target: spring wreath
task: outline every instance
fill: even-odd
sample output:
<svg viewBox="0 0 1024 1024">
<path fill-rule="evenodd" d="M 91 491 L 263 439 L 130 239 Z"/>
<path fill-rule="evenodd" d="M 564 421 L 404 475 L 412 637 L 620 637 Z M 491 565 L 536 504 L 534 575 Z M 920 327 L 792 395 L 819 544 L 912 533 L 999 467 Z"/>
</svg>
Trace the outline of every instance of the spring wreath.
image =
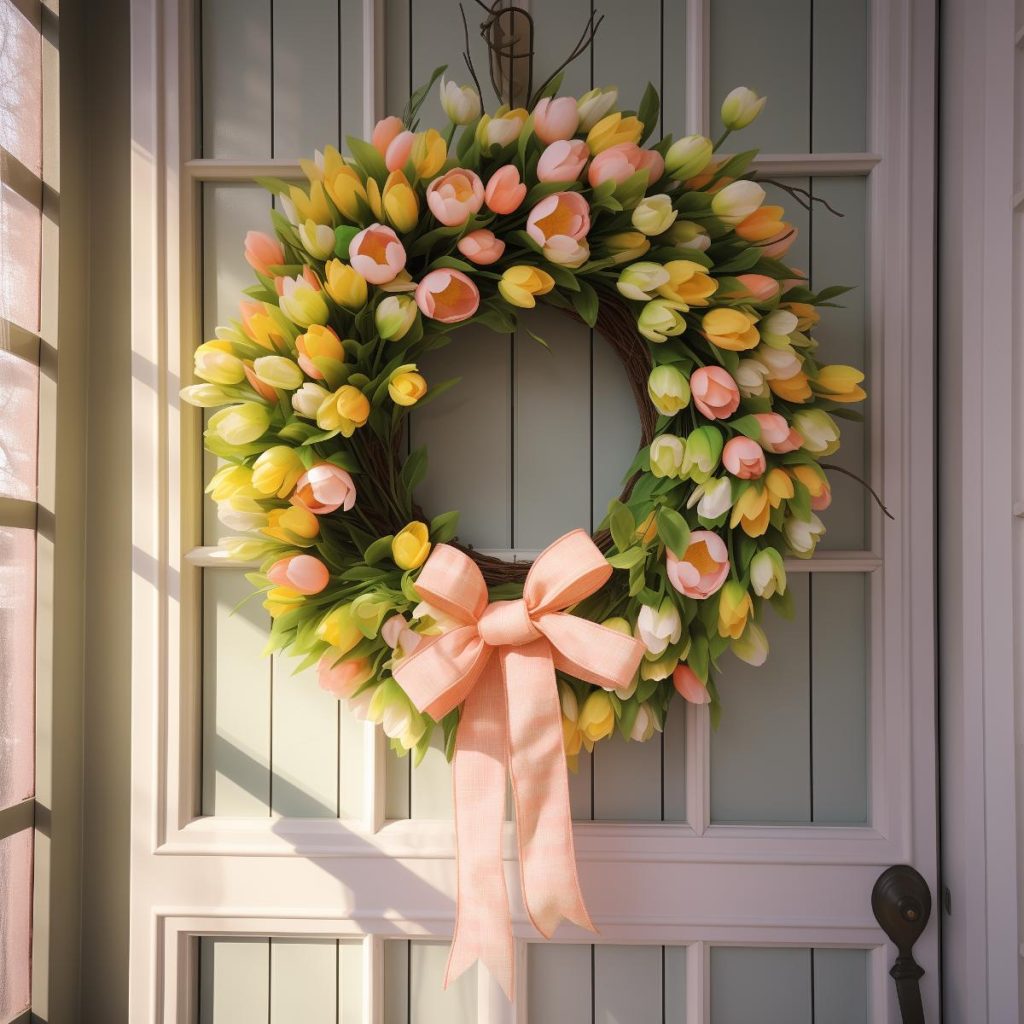
<svg viewBox="0 0 1024 1024">
<path fill-rule="evenodd" d="M 619 109 L 616 89 L 596 89 L 579 98 L 558 96 L 557 76 L 522 108 L 482 113 L 478 91 L 446 81 L 440 68 L 403 112 L 378 122 L 370 141 L 348 138 L 348 157 L 329 147 L 303 166 L 309 187 L 264 178 L 278 198 L 274 234 L 249 233 L 244 252 L 258 279 L 235 320 L 194 353 L 198 383 L 183 390 L 185 400 L 209 409 L 205 447 L 225 462 L 208 485 L 223 522 L 246 535 L 221 542 L 229 557 L 261 564 L 249 577 L 272 616 L 270 651 L 288 650 L 319 666 L 320 684 L 385 729 L 395 750 L 422 757 L 437 725 L 455 761 L 460 906 L 449 977 L 480 956 L 507 988 L 511 983 L 511 939 L 499 844 L 507 773 L 515 792 L 524 894 L 530 918 L 547 935 L 562 916 L 590 926 L 575 879 L 565 762 L 615 732 L 641 742 L 661 730 L 674 692 L 718 714 L 714 666 L 727 649 L 754 666 L 766 660 L 767 642 L 759 621 L 766 603 L 787 610 L 785 556 L 810 557 L 825 528 L 816 513 L 830 505 L 830 487 L 820 461 L 839 447 L 835 415 L 864 398 L 859 371 L 818 358 L 818 309 L 844 289 L 810 290 L 804 274 L 782 262 L 797 233 L 749 170 L 755 152 L 716 156 L 725 137 L 753 121 L 766 101 L 741 87 L 721 107 L 725 131 L 716 144 L 699 135 L 646 144 L 658 125 L 659 97 L 650 85 L 635 112 Z M 456 382 L 427 382 L 419 361 L 465 323 L 511 333 L 519 311 L 541 301 L 595 328 L 620 355 L 640 412 L 642 439 L 619 496 L 593 539 L 579 530 L 557 540 L 531 566 L 489 558 L 458 542 L 456 511 L 430 515 L 416 504 L 416 488 L 428 469 L 425 450 L 405 454 L 405 417 Z M 448 130 L 417 130 L 417 111 L 438 76 Z"/>
</svg>

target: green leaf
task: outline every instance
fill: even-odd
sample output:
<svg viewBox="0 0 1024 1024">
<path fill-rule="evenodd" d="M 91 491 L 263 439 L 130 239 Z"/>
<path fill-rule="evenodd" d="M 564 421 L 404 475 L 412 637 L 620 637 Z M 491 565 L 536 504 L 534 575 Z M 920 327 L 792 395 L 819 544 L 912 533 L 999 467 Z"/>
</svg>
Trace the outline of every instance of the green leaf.
<svg viewBox="0 0 1024 1024">
<path fill-rule="evenodd" d="M 379 184 L 383 185 L 388 175 L 388 171 L 383 157 L 373 145 L 355 136 L 347 136 L 346 141 L 349 151 L 365 172 L 377 180 Z"/>
<path fill-rule="evenodd" d="M 653 132 L 657 126 L 660 109 L 660 100 L 656 88 L 649 82 L 646 87 L 640 103 L 637 115 L 644 126 L 644 130 L 639 141 L 641 146 Z"/>
<path fill-rule="evenodd" d="M 263 176 L 259 176 L 255 178 L 256 183 L 268 191 L 275 194 L 283 194 L 287 195 L 296 183 L 286 181 L 277 177 Z"/>
<path fill-rule="evenodd" d="M 572 292 L 569 297 L 581 319 L 590 327 L 595 326 L 598 314 L 599 302 L 596 291 L 585 281 L 579 281 L 580 291 Z"/>
<path fill-rule="evenodd" d="M 643 562 L 645 558 L 645 550 L 641 547 L 633 547 L 624 551 L 608 556 L 606 560 L 613 568 L 620 569 L 631 569 L 635 566 Z"/>
<path fill-rule="evenodd" d="M 430 537 L 434 543 L 444 543 L 450 540 L 456 535 L 460 513 L 456 510 L 440 514 L 432 519 L 430 523 Z"/>
<path fill-rule="evenodd" d="M 410 96 L 403 113 L 402 119 L 407 128 L 411 128 L 417 116 L 422 105 L 434 84 L 447 69 L 447 65 L 442 65 L 434 69 L 428 81 L 415 90 Z"/>
<path fill-rule="evenodd" d="M 728 421 L 728 425 L 740 433 L 754 440 L 759 440 L 761 436 L 761 429 L 760 424 L 756 418 L 752 415 L 747 415 L 734 420 Z"/>
<path fill-rule="evenodd" d="M 745 172 L 759 152 L 755 148 L 735 155 L 728 159 L 718 170 L 715 177 L 719 179 L 723 177 L 737 178 Z"/>
<path fill-rule="evenodd" d="M 675 510 L 663 505 L 659 507 L 656 516 L 656 524 L 659 537 L 668 549 L 679 558 L 683 557 L 689 544 L 690 530 L 682 516 Z"/>
<path fill-rule="evenodd" d="M 363 556 L 365 562 L 370 566 L 374 566 L 383 558 L 391 555 L 391 544 L 394 538 L 392 534 L 377 539 L 364 551 Z"/>
<path fill-rule="evenodd" d="M 575 273 L 567 268 L 552 264 L 545 266 L 545 272 L 549 274 L 555 282 L 557 286 L 565 289 L 568 291 L 580 291 L 580 283 Z"/>
<path fill-rule="evenodd" d="M 555 96 L 561 87 L 565 73 L 564 69 L 553 76 L 550 81 L 546 83 L 541 91 L 535 96 L 531 102 L 531 106 L 535 105 L 537 101 L 543 98 L 549 98 Z"/>
<path fill-rule="evenodd" d="M 426 475 L 427 467 L 427 447 L 420 447 L 411 453 L 403 465 L 400 475 L 401 482 L 407 494 L 411 494 Z"/>
<path fill-rule="evenodd" d="M 609 509 L 608 524 L 616 548 L 621 552 L 628 550 L 632 545 L 635 537 L 636 523 L 630 510 L 620 502 L 614 501 Z"/>
</svg>

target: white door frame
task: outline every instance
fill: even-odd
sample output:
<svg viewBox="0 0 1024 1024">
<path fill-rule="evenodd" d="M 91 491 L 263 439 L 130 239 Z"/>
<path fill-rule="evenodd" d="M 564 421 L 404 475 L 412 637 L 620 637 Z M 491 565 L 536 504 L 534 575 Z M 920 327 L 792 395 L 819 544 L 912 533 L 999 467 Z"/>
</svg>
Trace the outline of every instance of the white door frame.
<svg viewBox="0 0 1024 1024">
<path fill-rule="evenodd" d="M 198 480 L 196 420 L 179 413 L 175 394 L 189 372 L 180 341 L 189 339 L 195 313 L 191 291 L 195 185 L 211 169 L 190 158 L 192 84 L 186 3 L 175 0 L 132 0 L 133 402 L 134 455 L 131 1021 L 192 1021 L 195 959 L 191 934 L 359 935 L 365 944 L 365 1021 L 380 1020 L 382 939 L 410 935 L 451 935 L 452 823 L 384 822 L 381 779 L 384 748 L 376 731 L 366 744 L 367 812 L 362 821 L 196 818 L 198 693 L 195 630 L 199 569 L 185 558 L 195 531 L 180 496 Z M 884 156 L 871 177 L 872 255 L 872 364 L 876 373 L 872 477 L 899 518 L 885 530 L 885 571 L 880 570 L 882 530 L 874 524 L 874 550 L 849 568 L 873 572 L 871 589 L 882 630 L 872 638 L 871 733 L 881 739 L 881 765 L 872 778 L 870 827 L 783 828 L 709 825 L 706 729 L 695 714 L 688 742 L 688 822 L 681 825 L 580 824 L 576 829 L 581 872 L 605 941 L 690 942 L 689 971 L 706 980 L 711 942 L 761 941 L 793 945 L 857 945 L 872 949 L 874 985 L 870 996 L 876 1021 L 895 1020 L 892 984 L 877 967 L 892 957 L 871 917 L 868 898 L 874 878 L 890 863 L 913 862 L 936 888 L 936 806 L 913 798 L 934 779 L 933 439 L 926 429 L 933 406 L 933 286 L 930 262 L 913 257 L 934 245 L 934 4 L 925 0 L 873 0 L 870 151 Z M 525 1020 L 524 993 L 508 1008 L 485 983 L 481 984 L 481 1022 Z M 382 43 L 381 1 L 366 0 L 367 59 L 373 63 Z M 937 928 L 931 926 L 916 950 L 933 980 L 938 972 Z M 693 45 L 687 57 L 693 82 L 705 88 L 708 56 Z M 849 173 L 848 157 L 814 156 L 814 174 Z M 396 892 L 419 908 L 412 923 L 391 911 Z M 621 891 L 586 883 L 609 869 L 624 881 Z M 743 891 L 745 900 L 726 906 L 705 894 Z M 690 17 L 707 18 L 709 0 L 690 0 Z M 764 165 L 783 173 L 793 159 L 775 154 Z M 690 1024 L 707 1021 L 708 1006 L 688 1007 Z M 522 907 L 513 906 L 517 935 L 527 935 Z M 580 933 L 565 931 L 562 941 L 580 941 Z"/>
</svg>

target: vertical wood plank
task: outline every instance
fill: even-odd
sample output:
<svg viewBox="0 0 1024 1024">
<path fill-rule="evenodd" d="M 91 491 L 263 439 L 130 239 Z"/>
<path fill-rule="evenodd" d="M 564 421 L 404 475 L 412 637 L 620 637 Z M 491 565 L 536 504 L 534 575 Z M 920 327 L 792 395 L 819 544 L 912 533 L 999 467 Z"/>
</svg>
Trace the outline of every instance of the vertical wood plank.
<svg viewBox="0 0 1024 1024">
<path fill-rule="evenodd" d="M 809 822 L 811 810 L 810 769 L 810 653 L 807 574 L 792 573 L 789 578 L 795 605 L 795 618 L 786 621 L 769 610 L 763 623 L 771 646 L 768 661 L 760 668 L 752 668 L 729 654 L 723 658 L 719 689 L 724 708 L 720 728 L 711 734 L 711 818 L 713 822 Z"/>
<path fill-rule="evenodd" d="M 687 728 L 686 718 L 687 710 L 686 704 L 681 697 L 675 696 L 670 704 L 662 738 L 663 752 L 662 784 L 663 790 L 663 821 L 685 822 L 687 813 L 686 800 L 686 748 L 685 744 Z"/>
<path fill-rule="evenodd" d="M 337 1024 L 363 1024 L 364 1016 L 364 1001 L 366 997 L 363 988 L 364 966 L 364 947 L 363 942 L 342 940 L 337 943 Z"/>
<path fill-rule="evenodd" d="M 710 6 L 711 109 L 710 113 L 711 137 L 717 136 L 722 128 L 719 112 L 723 99 L 736 86 L 747 86 L 759 94 L 768 96 L 768 102 L 758 118 L 729 143 L 728 150 L 735 152 L 758 147 L 767 153 L 801 153 L 810 151 L 810 128 L 811 0 L 775 0 L 771 4 L 755 0 L 715 0 Z"/>
<path fill-rule="evenodd" d="M 813 0 L 812 152 L 859 152 L 866 149 L 868 77 L 868 3 L 864 0 Z"/>
<path fill-rule="evenodd" d="M 591 997 L 591 946 L 579 944 L 530 943 L 527 950 L 528 992 L 527 1020 L 532 1024 L 593 1024 Z"/>
<path fill-rule="evenodd" d="M 821 948 L 812 950 L 812 960 L 814 984 L 814 1024 L 868 1024 L 870 1017 L 868 1006 L 869 992 L 869 964 L 867 951 L 858 949 L 834 949 Z"/>
<path fill-rule="evenodd" d="M 686 946 L 662 946 L 663 962 L 663 1016 L 664 1024 L 687 1024 L 687 978 L 688 966 L 687 962 L 688 952 Z"/>
<path fill-rule="evenodd" d="M 462 26 L 457 7 L 445 0 L 418 0 L 409 6 L 412 44 L 411 89 L 416 89 L 427 82 L 433 70 L 440 65 L 450 65 L 453 78 L 459 81 L 469 81 L 469 76 L 459 55 L 463 46 Z M 420 131 L 431 127 L 440 129 L 448 123 L 440 104 L 438 87 L 435 83 L 420 109 Z M 466 11 L 471 30 L 471 40 L 478 36 L 476 25 L 484 13 L 475 5 L 473 9 L 467 7 Z M 486 63 L 478 63 L 478 75 L 486 72 Z M 474 59 L 483 61 L 483 56 Z"/>
<path fill-rule="evenodd" d="M 272 811 L 285 816 L 318 818 L 338 816 L 339 750 L 339 708 L 337 699 L 319 687 L 315 667 L 293 675 L 298 659 L 275 655 L 273 666 L 272 701 Z"/>
<path fill-rule="evenodd" d="M 364 9 L 363 0 L 336 0 L 340 12 L 339 35 L 339 70 L 341 144 L 346 135 L 364 136 L 364 94 L 375 84 L 365 81 L 372 64 L 371 55 L 364 52 Z M 389 33 L 389 26 L 385 20 L 385 36 Z"/>
<path fill-rule="evenodd" d="M 590 331 L 555 309 L 539 308 L 523 316 L 515 338 L 514 418 L 514 456 L 512 546 L 521 550 L 540 550 L 571 529 L 589 527 L 591 515 L 590 422 Z M 551 345 L 549 350 L 529 336 L 530 329 Z"/>
<path fill-rule="evenodd" d="M 420 764 L 412 769 L 410 788 L 410 818 L 449 819 L 454 818 L 451 772 L 451 766 L 445 758 L 441 731 L 436 729 L 429 748 Z"/>
<path fill-rule="evenodd" d="M 686 116 L 686 56 L 687 48 L 686 25 L 686 3 L 661 3 L 662 26 L 661 41 L 661 76 L 659 86 L 662 104 L 660 135 L 671 134 L 677 138 L 687 135 Z"/>
<path fill-rule="evenodd" d="M 582 749 L 577 758 L 577 768 L 575 772 L 569 771 L 568 777 L 571 813 L 573 820 L 591 820 L 595 817 L 592 798 L 593 788 L 592 784 L 593 762 L 593 755 Z"/>
<path fill-rule="evenodd" d="M 270 1024 L 293 1024 L 296 1020 L 306 1024 L 337 1024 L 337 997 L 338 945 L 335 939 L 320 940 L 281 938 L 270 938 Z"/>
<path fill-rule="evenodd" d="M 626 741 L 617 731 L 613 736 L 596 745 L 593 760 L 594 782 L 594 819 L 599 820 L 620 820 L 655 821 L 661 819 L 661 737 L 656 735 L 646 742 Z"/>
<path fill-rule="evenodd" d="M 202 84 L 202 152 L 205 157 L 244 159 L 261 159 L 271 156 L 271 126 L 272 78 L 270 73 L 272 45 L 271 18 L 272 0 L 206 0 L 201 6 Z"/>
<path fill-rule="evenodd" d="M 389 940 L 384 943 L 384 1001 L 383 1024 L 411 1024 L 409 1013 L 410 951 L 410 942 L 406 940 Z"/>
<path fill-rule="evenodd" d="M 338 0 L 288 0 L 287 4 L 275 4 L 273 31 L 273 153 L 275 157 L 293 159 L 312 155 L 314 150 L 339 141 L 340 34 Z M 317 84 L 315 91 L 311 91 L 311 80 Z"/>
<path fill-rule="evenodd" d="M 867 689 L 868 643 L 868 577 L 850 573 L 815 573 L 810 575 L 811 595 L 813 790 L 813 821 L 824 823 L 865 824 L 868 819 L 868 752 Z"/>
<path fill-rule="evenodd" d="M 410 75 L 410 24 L 409 20 L 410 6 L 407 0 L 382 0 L 385 4 L 384 12 L 385 34 L 385 110 L 387 114 L 399 115 L 412 90 Z"/>
<path fill-rule="evenodd" d="M 762 1024 L 812 1024 L 813 1016 L 811 989 L 811 952 L 807 949 L 792 949 L 715 947 L 711 951 L 711 989 L 710 994 L 711 1024 L 749 1024 L 752 1020 Z"/>
<path fill-rule="evenodd" d="M 270 659 L 260 655 L 269 629 L 269 617 L 256 598 L 248 601 L 231 614 L 252 589 L 240 571 L 226 569 L 204 570 L 203 735 L 203 814 L 258 816 L 269 814 L 270 790 Z"/>
<path fill-rule="evenodd" d="M 364 819 L 368 812 L 366 805 L 367 765 L 367 744 L 373 743 L 373 736 L 366 723 L 357 719 L 345 704 L 339 706 L 339 748 L 337 760 L 338 768 L 338 816 L 344 820 Z"/>
<path fill-rule="evenodd" d="M 202 937 L 200 941 L 200 972 L 199 1017 L 200 1024 L 249 1024 L 269 1020 L 269 1005 L 270 951 L 268 938 L 236 938 Z"/>
<path fill-rule="evenodd" d="M 245 297 L 242 290 L 255 281 L 252 270 L 244 259 L 244 236 L 250 230 L 269 230 L 270 224 L 271 198 L 267 192 L 255 185 L 206 183 L 203 187 L 203 277 L 202 282 L 203 338 L 195 339 L 195 345 L 215 337 L 215 328 L 239 317 L 239 301 Z M 211 544 L 232 532 L 217 520 L 215 503 L 204 495 L 204 543 Z M 204 452 L 204 472 L 206 481 L 216 470 L 217 458 Z M 187 377 L 192 380 L 190 364 Z"/>
<path fill-rule="evenodd" d="M 511 545 L 511 425 L 508 413 L 511 397 L 509 338 L 476 326 L 457 330 L 450 345 L 422 359 L 421 368 L 432 386 L 452 378 L 461 378 L 455 387 L 410 417 L 412 447 L 428 446 L 429 470 L 417 496 L 430 516 L 454 509 L 460 510 L 459 538 L 478 547 L 506 549 Z"/>
<path fill-rule="evenodd" d="M 635 0 L 628 4 L 624 3 L 601 5 L 598 12 L 605 16 L 596 37 L 594 48 L 594 85 L 603 87 L 614 85 L 619 86 L 619 103 L 622 108 L 636 110 L 648 80 L 657 88 L 661 89 L 662 57 L 656 42 L 661 38 L 662 3 L 658 0 Z M 680 64 L 681 47 L 676 53 L 675 64 Z"/>
<path fill-rule="evenodd" d="M 594 946 L 594 1024 L 616 1024 L 627 1021 L 631 1024 L 662 1024 L 662 953 L 660 945 L 599 945 Z"/>
<path fill-rule="evenodd" d="M 837 299 L 841 307 L 822 310 L 822 320 L 814 334 L 822 343 L 823 362 L 849 364 L 863 369 L 872 381 L 867 340 L 867 236 L 866 178 L 822 178 L 812 179 L 812 191 L 845 215 L 839 219 L 817 203 L 812 216 L 812 279 L 816 288 L 829 283 L 842 283 L 854 289 Z M 840 474 L 831 474 L 833 504 L 824 517 L 828 530 L 820 547 L 824 550 L 856 550 L 869 546 L 867 511 L 869 497 L 857 481 Z M 841 419 L 842 443 L 838 452 L 828 460 L 866 479 L 868 475 L 866 424 Z M 872 400 L 869 382 L 869 400 L 850 407 L 869 416 Z"/>
<path fill-rule="evenodd" d="M 388 749 L 386 753 L 385 772 L 385 817 L 390 820 L 406 819 L 411 816 L 410 798 L 411 780 L 410 762 L 408 757 L 400 758 Z"/>
<path fill-rule="evenodd" d="M 535 26 L 534 90 L 538 88 L 566 58 L 583 31 L 591 12 L 590 0 L 559 0 L 558 3 L 533 4 L 531 11 Z M 587 54 L 567 66 L 560 94 L 580 96 L 591 88 L 593 84 L 590 61 Z M 601 28 L 599 38 L 607 29 Z M 602 82 L 603 86 L 616 83 Z M 609 13 L 604 8 L 601 13 Z"/>
<path fill-rule="evenodd" d="M 409 1024 L 432 1024 L 443 1021 L 447 1024 L 477 1024 L 477 981 L 478 965 L 470 968 L 446 989 L 441 986 L 449 951 L 448 944 L 414 940 L 410 944 L 409 977 Z"/>
</svg>

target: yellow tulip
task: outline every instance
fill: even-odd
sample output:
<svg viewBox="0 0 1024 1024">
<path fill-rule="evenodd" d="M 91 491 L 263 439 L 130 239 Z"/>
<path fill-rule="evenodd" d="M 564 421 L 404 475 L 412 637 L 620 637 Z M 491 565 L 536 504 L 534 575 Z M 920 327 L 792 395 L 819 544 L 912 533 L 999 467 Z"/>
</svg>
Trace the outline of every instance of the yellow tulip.
<svg viewBox="0 0 1024 1024">
<path fill-rule="evenodd" d="M 814 382 L 819 392 L 829 400 L 842 403 L 859 402 L 867 397 L 865 392 L 859 385 L 864 379 L 864 374 L 855 368 L 839 364 L 821 366 Z"/>
<path fill-rule="evenodd" d="M 614 145 L 625 143 L 637 144 L 643 132 L 643 125 L 637 117 L 633 116 L 624 117 L 619 111 L 604 116 L 589 131 L 586 140 L 592 154 L 596 155 Z"/>
<path fill-rule="evenodd" d="M 499 283 L 499 291 L 503 298 L 512 305 L 523 308 L 533 308 L 536 304 L 536 296 L 550 292 L 554 286 L 554 279 L 544 271 L 534 267 L 523 265 L 519 265 L 508 268 L 504 273 Z"/>
<path fill-rule="evenodd" d="M 691 307 L 708 305 L 708 299 L 717 290 L 717 282 L 708 274 L 703 266 L 690 260 L 673 260 L 664 265 L 664 269 L 669 273 L 669 278 L 667 282 L 657 287 L 657 291 L 665 298 L 686 304 Z"/>
<path fill-rule="evenodd" d="M 344 385 L 324 400 L 317 413 L 317 424 L 324 430 L 337 430 L 345 437 L 351 437 L 357 428 L 362 427 L 366 422 L 370 413 L 370 403 L 364 394 L 357 388 L 351 385 Z"/>
<path fill-rule="evenodd" d="M 261 497 L 261 493 L 254 488 L 252 470 L 243 465 L 227 465 L 217 471 L 206 486 L 205 491 L 214 501 L 218 503 L 232 499 L 237 495 L 254 499 Z"/>
<path fill-rule="evenodd" d="M 395 536 L 392 542 L 392 556 L 395 563 L 400 569 L 409 570 L 417 568 L 424 563 L 430 551 L 429 530 L 425 522 L 415 521 L 410 523 Z"/>
<path fill-rule="evenodd" d="M 447 146 L 443 138 L 437 130 L 431 128 L 417 134 L 412 146 L 410 157 L 418 178 L 431 178 L 437 174 L 447 159 Z"/>
<path fill-rule="evenodd" d="M 244 367 L 241 359 L 234 355 L 230 341 L 217 339 L 206 342 L 196 348 L 194 355 L 194 371 L 197 376 L 213 384 L 228 386 L 240 383 L 245 377 Z"/>
<path fill-rule="evenodd" d="M 760 335 L 756 325 L 757 317 L 737 309 L 727 308 L 717 308 L 706 313 L 702 320 L 702 327 L 706 338 L 719 348 L 731 351 L 744 351 L 756 347 L 760 339 Z"/>
<path fill-rule="evenodd" d="M 326 642 L 336 649 L 337 657 L 342 657 L 354 648 L 363 638 L 350 603 L 334 607 L 321 621 L 316 628 L 316 637 Z"/>
<path fill-rule="evenodd" d="M 579 714 L 578 725 L 583 737 L 583 743 L 587 750 L 592 750 L 595 743 L 611 735 L 615 725 L 615 712 L 609 695 L 605 690 L 595 689 L 587 698 Z"/>
<path fill-rule="evenodd" d="M 328 196 L 345 219 L 356 224 L 362 224 L 365 214 L 361 216 L 361 204 L 367 205 L 367 191 L 359 174 L 351 167 L 343 163 L 325 171 L 324 187 Z"/>
<path fill-rule="evenodd" d="M 415 364 L 405 364 L 400 366 L 391 374 L 388 385 L 389 395 L 396 404 L 402 406 L 412 406 L 427 393 L 427 383 L 424 377 L 418 372 Z"/>
<path fill-rule="evenodd" d="M 302 547 L 310 547 L 319 533 L 319 522 L 316 516 L 309 510 L 296 505 L 285 508 L 272 509 L 268 514 L 268 523 L 261 531 L 266 535 L 287 544 Z"/>
<path fill-rule="evenodd" d="M 287 195 L 281 194 L 282 205 L 291 223 L 297 226 L 310 219 L 317 224 L 331 224 L 333 220 L 323 185 L 318 181 L 312 183 L 308 194 L 298 186 L 291 185 Z"/>
<path fill-rule="evenodd" d="M 764 480 L 771 508 L 778 508 L 784 500 L 788 500 L 794 497 L 795 492 L 792 479 L 782 468 L 776 467 L 769 471 Z"/>
<path fill-rule="evenodd" d="M 408 232 L 418 224 L 420 212 L 417 195 L 405 175 L 400 169 L 389 174 L 384 186 L 382 197 L 383 214 L 391 225 L 399 232 Z"/>
<path fill-rule="evenodd" d="M 256 358 L 253 363 L 253 370 L 257 379 L 270 387 L 290 391 L 295 390 L 301 386 L 304 380 L 302 371 L 295 361 L 283 356 L 270 355 Z"/>
<path fill-rule="evenodd" d="M 616 263 L 630 262 L 639 258 L 648 252 L 651 244 L 647 237 L 640 231 L 627 231 L 608 236 L 604 241 L 611 255 Z"/>
<path fill-rule="evenodd" d="M 256 440 L 265 433 L 269 427 L 270 419 L 268 410 L 264 405 L 254 402 L 245 402 L 240 404 L 222 408 L 209 419 L 208 429 L 211 434 L 219 437 L 229 445 L 243 446 Z"/>
<path fill-rule="evenodd" d="M 746 628 L 748 617 L 753 611 L 752 601 L 748 592 L 738 581 L 730 580 L 725 583 L 720 592 L 718 630 L 719 635 L 724 638 L 739 639 Z"/>
<path fill-rule="evenodd" d="M 812 398 L 812 394 L 807 375 L 801 371 L 791 377 L 783 379 L 770 378 L 768 382 L 770 390 L 785 401 L 796 404 L 801 404 L 808 401 Z"/>
<path fill-rule="evenodd" d="M 769 527 L 771 506 L 767 489 L 759 484 L 753 484 L 744 490 L 733 507 L 729 526 L 734 529 L 738 524 L 749 537 L 763 536 Z"/>
<path fill-rule="evenodd" d="M 277 445 L 263 452 L 254 463 L 252 471 L 252 486 L 263 496 L 275 496 L 279 498 L 287 498 L 293 491 L 297 480 L 305 470 L 305 466 L 295 449 L 284 445 Z"/>
<path fill-rule="evenodd" d="M 351 311 L 361 309 L 367 301 L 368 291 L 367 281 L 349 265 L 338 259 L 332 259 L 325 265 L 325 289 L 332 300 L 339 305 Z"/>
<path fill-rule="evenodd" d="M 507 105 L 501 105 L 493 116 L 484 114 L 478 122 L 476 130 L 476 139 L 482 147 L 489 147 L 494 145 L 509 146 L 517 140 L 529 116 L 528 112 L 522 108 L 509 109 Z"/>
<path fill-rule="evenodd" d="M 263 606 L 270 614 L 274 618 L 301 605 L 304 600 L 303 595 L 290 588 L 281 586 L 272 589 L 267 593 Z"/>
</svg>

